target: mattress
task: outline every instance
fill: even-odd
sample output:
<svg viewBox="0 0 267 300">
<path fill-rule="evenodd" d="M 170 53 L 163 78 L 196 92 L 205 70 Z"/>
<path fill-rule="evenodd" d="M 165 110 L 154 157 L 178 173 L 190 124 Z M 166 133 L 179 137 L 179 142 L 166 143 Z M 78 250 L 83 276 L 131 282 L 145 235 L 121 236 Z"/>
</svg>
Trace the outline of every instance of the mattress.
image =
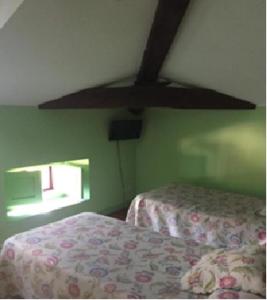
<svg viewBox="0 0 267 300">
<path fill-rule="evenodd" d="M 191 241 L 192 245 L 196 242 L 217 247 L 237 248 L 247 244 L 264 244 L 266 240 L 265 219 L 260 213 L 263 209 L 265 212 L 265 200 L 258 198 L 241 195 L 233 193 L 229 193 L 188 185 L 178 185 L 174 184 L 144 193 L 138 195 L 132 202 L 127 214 L 127 222 L 132 225 L 146 227 L 161 233 Z"/>
<path fill-rule="evenodd" d="M 201 256 L 211 250 L 211 247 L 200 245 L 192 246 L 181 240 L 152 232 L 145 228 L 139 228 L 115 219 L 91 213 L 84 213 L 10 237 L 5 241 L 0 256 L 0 298 L 20 297 L 25 298 L 203 298 L 207 297 L 180 290 L 180 277 L 199 260 Z"/>
</svg>

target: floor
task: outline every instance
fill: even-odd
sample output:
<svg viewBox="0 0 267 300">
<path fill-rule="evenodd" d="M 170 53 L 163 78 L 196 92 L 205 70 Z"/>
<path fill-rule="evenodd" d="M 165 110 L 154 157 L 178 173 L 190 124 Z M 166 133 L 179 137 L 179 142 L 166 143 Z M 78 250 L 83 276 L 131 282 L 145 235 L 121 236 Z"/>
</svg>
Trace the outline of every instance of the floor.
<svg viewBox="0 0 267 300">
<path fill-rule="evenodd" d="M 113 213 L 108 216 L 110 216 L 114 218 L 118 218 L 117 219 L 125 221 L 126 220 L 126 216 L 127 214 L 128 208 L 125 208 L 118 211 L 114 212 Z"/>
</svg>

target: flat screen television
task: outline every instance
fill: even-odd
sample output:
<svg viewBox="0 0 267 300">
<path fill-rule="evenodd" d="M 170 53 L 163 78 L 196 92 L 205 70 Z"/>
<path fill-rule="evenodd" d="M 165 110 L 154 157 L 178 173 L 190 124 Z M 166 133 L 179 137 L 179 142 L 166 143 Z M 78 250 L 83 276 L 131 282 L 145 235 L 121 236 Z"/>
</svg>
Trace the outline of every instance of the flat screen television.
<svg viewBox="0 0 267 300">
<path fill-rule="evenodd" d="M 109 139 L 110 141 L 115 140 L 121 140 L 136 139 L 140 138 L 142 127 L 142 120 L 112 120 L 109 126 Z"/>
</svg>

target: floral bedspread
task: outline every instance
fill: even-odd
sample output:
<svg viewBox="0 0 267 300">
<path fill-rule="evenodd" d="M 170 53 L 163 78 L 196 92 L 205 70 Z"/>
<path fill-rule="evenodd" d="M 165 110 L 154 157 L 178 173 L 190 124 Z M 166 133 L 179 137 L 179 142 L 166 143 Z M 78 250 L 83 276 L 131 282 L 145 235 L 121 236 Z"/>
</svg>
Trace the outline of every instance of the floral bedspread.
<svg viewBox="0 0 267 300">
<path fill-rule="evenodd" d="M 236 291 L 232 289 L 218 289 L 209 296 L 208 299 L 260 299 L 264 297 L 261 297 L 261 296 L 246 292 L 240 291 Z"/>
<path fill-rule="evenodd" d="M 201 245 L 192 246 L 186 241 L 152 232 L 145 228 L 136 227 L 115 219 L 91 213 L 83 213 L 14 236 L 6 240 L 0 255 L 0 298 L 12 297 L 35 298 L 202 298 L 207 298 L 207 295 L 198 295 L 180 290 L 180 280 L 187 270 L 199 260 L 202 255 L 210 251 L 212 247 Z"/>
<path fill-rule="evenodd" d="M 265 208 L 265 200 L 253 197 L 207 189 L 200 187 L 185 185 L 177 185 L 173 184 L 156 190 L 138 195 L 132 202 L 127 215 L 127 222 L 133 225 L 147 227 L 164 234 L 184 239 L 217 247 L 221 247 L 236 248 L 246 244 L 266 243 L 266 229 L 265 217 L 260 215 L 260 211 Z"/>
</svg>

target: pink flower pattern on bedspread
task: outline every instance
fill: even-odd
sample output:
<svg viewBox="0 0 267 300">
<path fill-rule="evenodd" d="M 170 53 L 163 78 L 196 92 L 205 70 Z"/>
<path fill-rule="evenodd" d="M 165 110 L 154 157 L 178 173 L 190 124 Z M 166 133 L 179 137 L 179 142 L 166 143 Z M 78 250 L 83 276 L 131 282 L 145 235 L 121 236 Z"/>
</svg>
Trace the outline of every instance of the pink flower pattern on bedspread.
<svg viewBox="0 0 267 300">
<path fill-rule="evenodd" d="M 266 240 L 266 229 L 265 217 L 259 215 L 259 213 L 265 206 L 265 200 L 233 193 L 229 193 L 187 185 L 177 185 L 173 184 L 145 193 L 138 195 L 132 202 L 127 215 L 127 222 L 133 225 L 146 227 L 164 234 L 188 240 L 188 243 L 192 245 L 196 242 L 210 245 L 215 247 L 238 248 L 247 244 L 265 244 Z"/>
<path fill-rule="evenodd" d="M 208 299 L 259 299 L 263 298 L 261 296 L 246 292 L 233 290 L 229 289 L 218 289 L 210 295 L 209 295 Z"/>
<path fill-rule="evenodd" d="M 25 298 L 193 298 L 206 297 L 180 290 L 180 279 L 202 255 L 210 251 L 212 247 L 200 245 L 188 246 L 181 240 L 152 232 L 145 228 L 136 227 L 115 219 L 91 213 L 84 213 L 13 236 L 5 241 L 0 257 L 0 298 L 7 298 L 17 296 Z"/>
</svg>

